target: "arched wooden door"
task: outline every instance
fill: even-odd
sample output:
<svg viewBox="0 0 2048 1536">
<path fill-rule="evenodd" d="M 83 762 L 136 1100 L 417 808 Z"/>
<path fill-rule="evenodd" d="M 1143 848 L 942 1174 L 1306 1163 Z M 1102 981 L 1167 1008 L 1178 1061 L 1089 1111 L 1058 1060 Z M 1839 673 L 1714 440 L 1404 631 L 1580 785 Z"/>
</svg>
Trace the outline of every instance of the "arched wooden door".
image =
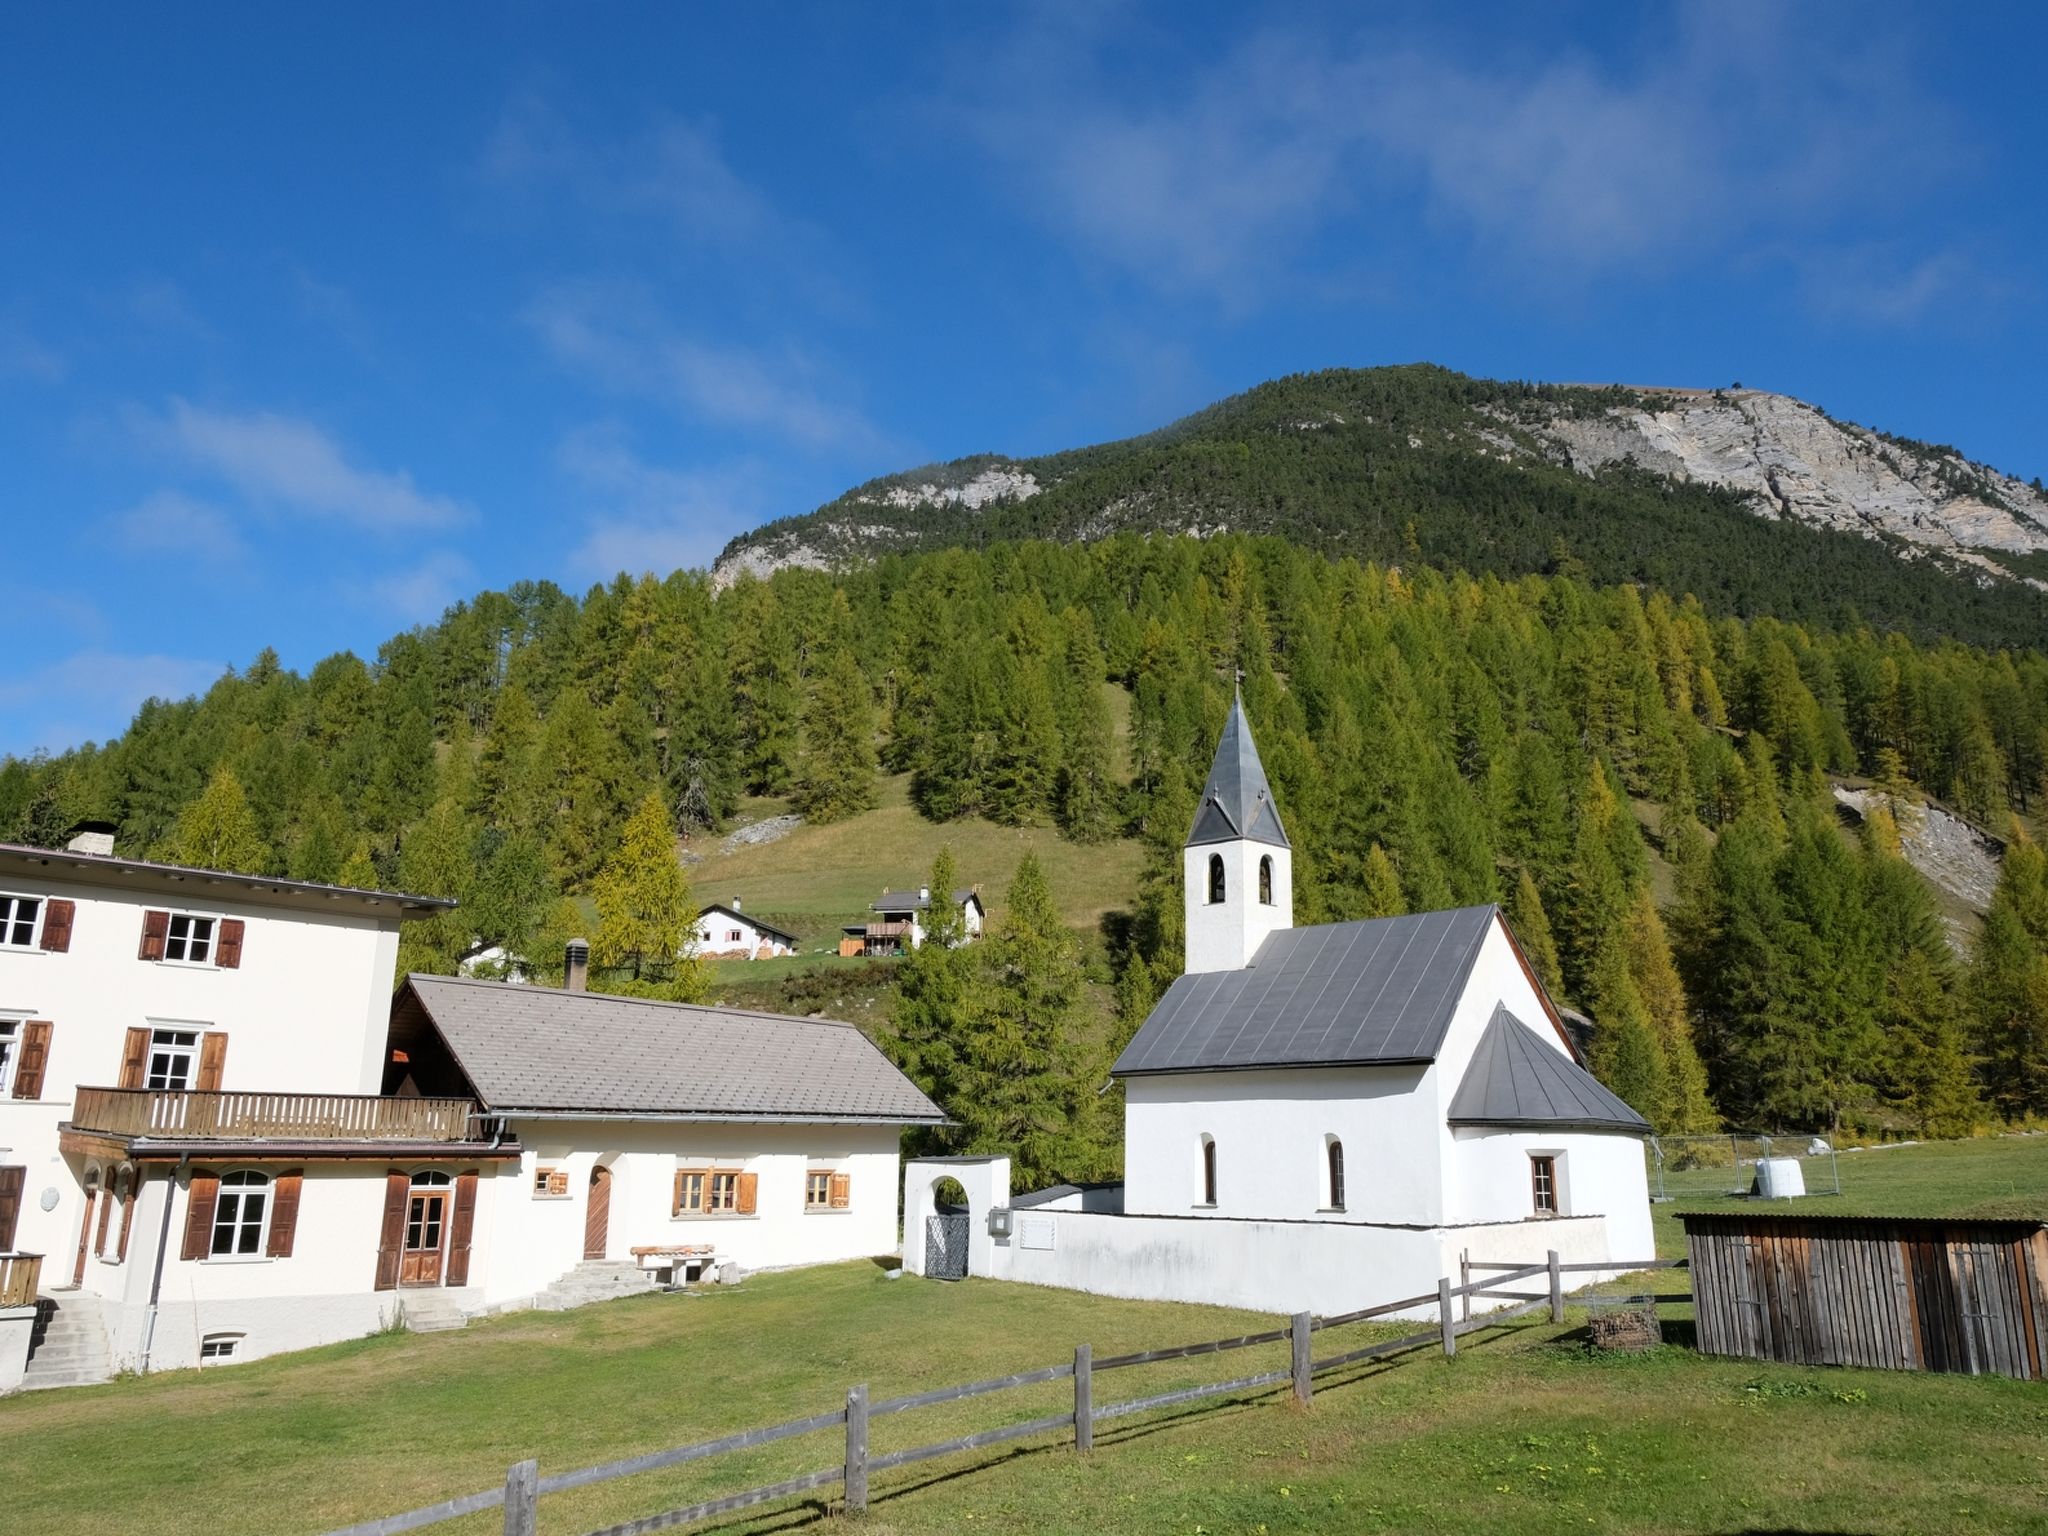
<svg viewBox="0 0 2048 1536">
<path fill-rule="evenodd" d="M 608 1238 L 608 1224 L 612 1174 L 608 1167 L 601 1165 L 593 1168 L 589 1185 L 583 1258 L 587 1260 L 600 1260 L 606 1257 Z"/>
</svg>

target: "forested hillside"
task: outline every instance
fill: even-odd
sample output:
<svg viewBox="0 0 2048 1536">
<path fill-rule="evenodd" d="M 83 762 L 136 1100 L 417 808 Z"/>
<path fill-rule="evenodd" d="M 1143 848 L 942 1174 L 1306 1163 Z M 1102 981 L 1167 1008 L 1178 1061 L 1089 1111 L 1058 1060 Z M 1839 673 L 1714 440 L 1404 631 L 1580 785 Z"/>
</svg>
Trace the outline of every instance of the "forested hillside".
<svg viewBox="0 0 2048 1536">
<path fill-rule="evenodd" d="M 770 523 L 734 541 L 717 565 L 720 576 L 799 563 L 841 570 L 887 550 L 976 547 L 1014 538 L 1085 540 L 1118 532 L 1275 534 L 1329 555 L 1505 576 L 1566 571 L 1598 584 L 1634 582 L 1697 595 L 1709 613 L 1847 627 L 1860 623 L 1983 644 L 2048 645 L 2048 601 L 2015 573 L 2040 573 L 2048 559 L 2048 495 L 1943 448 L 1849 427 L 1784 396 L 1522 384 L 1476 379 L 1430 365 L 1300 374 L 1266 383 L 1146 436 L 1034 458 L 977 457 L 897 474 L 857 487 L 814 513 Z"/>
<path fill-rule="evenodd" d="M 777 796 L 816 821 L 862 815 L 884 771 L 905 773 L 921 816 L 1051 826 L 1076 842 L 1135 835 L 1151 850 L 1147 873 L 1098 935 L 1061 935 L 1035 863 L 974 993 L 1012 1068 L 953 1059 L 944 1000 L 965 978 L 906 972 L 902 1046 L 930 1084 L 1036 1084 L 1079 1113 L 1104 1063 L 1071 1053 L 1078 941 L 1114 976 L 1120 1032 L 1128 1034 L 1179 965 L 1178 851 L 1237 674 L 1295 848 L 1300 922 L 1500 900 L 1549 983 L 1599 1022 L 1596 1067 L 1666 1130 L 1732 1124 L 1916 1135 L 2048 1113 L 2048 861 L 2018 827 L 2047 789 L 2048 659 L 1880 631 L 1717 617 L 1702 601 L 1559 574 L 1504 580 L 1330 559 L 1280 539 L 1114 537 L 1090 544 L 1025 543 L 897 557 L 839 575 L 794 569 L 718 591 L 703 573 L 618 580 L 576 599 L 543 582 L 485 594 L 362 659 L 334 655 L 301 677 L 266 654 L 195 700 L 149 703 L 118 741 L 0 768 L 0 833 L 49 845 L 78 819 L 113 820 L 121 851 L 314 880 L 381 884 L 462 899 L 458 915 L 407 929 L 406 964 L 444 971 L 486 944 L 546 954 L 565 892 L 611 896 L 665 876 L 670 833 L 719 824 L 743 794 Z M 2013 840 L 1975 956 L 1960 962 L 1943 938 L 1929 887 L 1898 857 L 1897 826 L 1927 793 Z M 1881 796 L 1862 831 L 1846 832 L 1822 782 L 1827 771 L 1871 777 Z M 1100 1142 L 1042 1149 L 1033 1170 L 1087 1175 L 1109 1159 Z M 1128 764 L 1119 752 L 1104 682 L 1129 692 Z M 599 960 L 659 982 L 661 963 L 620 951 Z M 1653 845 L 1675 878 L 1661 907 L 1649 881 Z M 1012 1104 L 1012 1128 L 1046 1123 L 1035 1101 Z"/>
</svg>

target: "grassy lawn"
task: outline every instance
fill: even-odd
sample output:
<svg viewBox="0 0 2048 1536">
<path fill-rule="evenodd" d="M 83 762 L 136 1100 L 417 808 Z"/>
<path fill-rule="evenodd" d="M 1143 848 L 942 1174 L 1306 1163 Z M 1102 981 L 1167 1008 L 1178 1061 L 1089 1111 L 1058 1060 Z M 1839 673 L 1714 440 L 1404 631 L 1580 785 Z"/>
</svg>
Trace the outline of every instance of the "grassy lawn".
<svg viewBox="0 0 2048 1536">
<path fill-rule="evenodd" d="M 2048 1531 L 2048 1390 L 2039 1383 L 1707 1361 L 1674 1344 L 1642 1357 L 1601 1356 L 1584 1348 L 1573 1321 L 1519 1325 L 1467 1338 L 1454 1362 L 1428 1352 L 1323 1378 L 1306 1414 L 1274 1392 L 1101 1425 L 1093 1457 L 1078 1459 L 1054 1437 L 879 1473 L 863 1530 L 874 1533 L 1033 1529 L 1100 1532 L 1469 1531 Z M 535 1454 L 545 1473 L 832 1409 L 855 1381 L 879 1398 L 1059 1362 L 1083 1339 L 1102 1355 L 1256 1330 L 1269 1320 L 1215 1309 L 1129 1302 L 988 1282 L 939 1285 L 860 1263 L 750 1279 L 739 1288 L 487 1320 L 457 1334 L 380 1337 L 243 1366 L 0 1401 L 0 1526 L 13 1536 L 115 1529 L 135 1535 L 311 1532 L 498 1484 L 509 1461 Z M 2048 1189 L 2048 1136 L 1858 1154 L 1841 1208 L 1939 1214 L 1972 1204 L 2040 1203 Z M 840 1441 L 829 1433 L 543 1499 L 542 1530 L 560 1536 L 837 1463 Z M 1058 1382 L 875 1421 L 877 1453 L 1061 1410 L 1069 1393 Z M 1098 1376 L 1097 1404 L 1283 1366 L 1282 1345 Z M 843 1528 L 816 1504 L 791 1503 L 715 1525 L 724 1531 Z M 434 1528 L 474 1536 L 499 1529 L 494 1515 Z M 1372 1335 L 1356 1327 L 1329 1336 L 1321 1351 L 1355 1347 Z"/>
<path fill-rule="evenodd" d="M 909 804 L 907 775 L 882 778 L 877 808 L 839 824 L 800 827 L 773 842 L 721 852 L 722 838 L 706 835 L 691 848 L 706 855 L 689 869 L 693 893 L 702 902 L 743 898 L 746 909 L 799 935 L 806 950 L 836 943 L 840 925 L 866 919 L 871 902 L 886 888 L 914 888 L 925 882 L 940 846 L 951 845 L 963 884 L 979 884 L 992 916 L 1000 914 L 1003 893 L 1025 852 L 1036 852 L 1070 924 L 1093 929 L 1105 912 L 1127 905 L 1136 889 L 1143 854 L 1133 840 L 1085 847 L 1065 841 L 1052 827 L 1010 828 L 973 818 L 947 823 L 927 822 Z M 780 800 L 749 800 L 740 819 L 753 820 L 787 811 Z"/>
</svg>

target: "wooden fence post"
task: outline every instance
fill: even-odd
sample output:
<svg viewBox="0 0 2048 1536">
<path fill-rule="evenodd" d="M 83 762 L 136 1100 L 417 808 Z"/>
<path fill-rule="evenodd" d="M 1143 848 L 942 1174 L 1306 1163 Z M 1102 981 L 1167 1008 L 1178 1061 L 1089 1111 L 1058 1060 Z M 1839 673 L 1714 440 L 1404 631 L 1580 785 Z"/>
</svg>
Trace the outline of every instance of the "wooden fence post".
<svg viewBox="0 0 2048 1536">
<path fill-rule="evenodd" d="M 1440 1277 L 1438 1288 L 1438 1300 L 1442 1347 L 1446 1358 L 1453 1357 L 1456 1352 L 1456 1322 L 1451 1305 L 1451 1282 L 1448 1276 Z"/>
<path fill-rule="evenodd" d="M 1311 1314 L 1301 1311 L 1293 1316 L 1290 1327 L 1291 1358 L 1293 1394 L 1297 1402 L 1306 1405 L 1312 1400 L 1312 1385 L 1311 1347 L 1313 1338 Z"/>
<path fill-rule="evenodd" d="M 1082 1453 L 1092 1452 L 1092 1346 L 1084 1342 L 1076 1346 L 1074 1361 L 1074 1426 L 1076 1451 Z"/>
<path fill-rule="evenodd" d="M 503 1524 L 503 1536 L 537 1536 L 537 1460 L 529 1459 L 513 1465 L 508 1469 L 505 1488 Z"/>
<path fill-rule="evenodd" d="M 1469 1320 L 1471 1316 L 1472 1299 L 1470 1290 L 1471 1280 L 1471 1262 L 1469 1258 L 1469 1249 L 1461 1250 L 1460 1267 L 1460 1288 L 1463 1293 L 1460 1311 L 1462 1320 Z"/>
<path fill-rule="evenodd" d="M 1560 1253 L 1556 1250 L 1548 1250 L 1547 1257 L 1551 1322 L 1556 1324 L 1564 1322 L 1564 1304 Z"/>
<path fill-rule="evenodd" d="M 844 1482 L 846 1508 L 850 1512 L 865 1511 L 868 1496 L 867 1473 L 868 1437 L 867 1426 L 868 1389 L 864 1383 L 852 1388 L 847 1395 Z"/>
</svg>

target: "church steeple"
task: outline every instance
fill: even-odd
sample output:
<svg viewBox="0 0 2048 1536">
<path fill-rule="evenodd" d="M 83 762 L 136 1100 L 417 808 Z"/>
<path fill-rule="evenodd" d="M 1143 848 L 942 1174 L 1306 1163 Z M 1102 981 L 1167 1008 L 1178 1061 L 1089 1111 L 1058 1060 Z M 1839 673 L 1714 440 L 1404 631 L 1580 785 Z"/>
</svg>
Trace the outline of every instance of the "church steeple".
<svg viewBox="0 0 2048 1536">
<path fill-rule="evenodd" d="M 1199 972 L 1241 968 L 1249 963 L 1270 932 L 1292 926 L 1291 849 L 1246 720 L 1241 695 L 1234 698 L 1183 852 L 1185 970 Z"/>
</svg>

